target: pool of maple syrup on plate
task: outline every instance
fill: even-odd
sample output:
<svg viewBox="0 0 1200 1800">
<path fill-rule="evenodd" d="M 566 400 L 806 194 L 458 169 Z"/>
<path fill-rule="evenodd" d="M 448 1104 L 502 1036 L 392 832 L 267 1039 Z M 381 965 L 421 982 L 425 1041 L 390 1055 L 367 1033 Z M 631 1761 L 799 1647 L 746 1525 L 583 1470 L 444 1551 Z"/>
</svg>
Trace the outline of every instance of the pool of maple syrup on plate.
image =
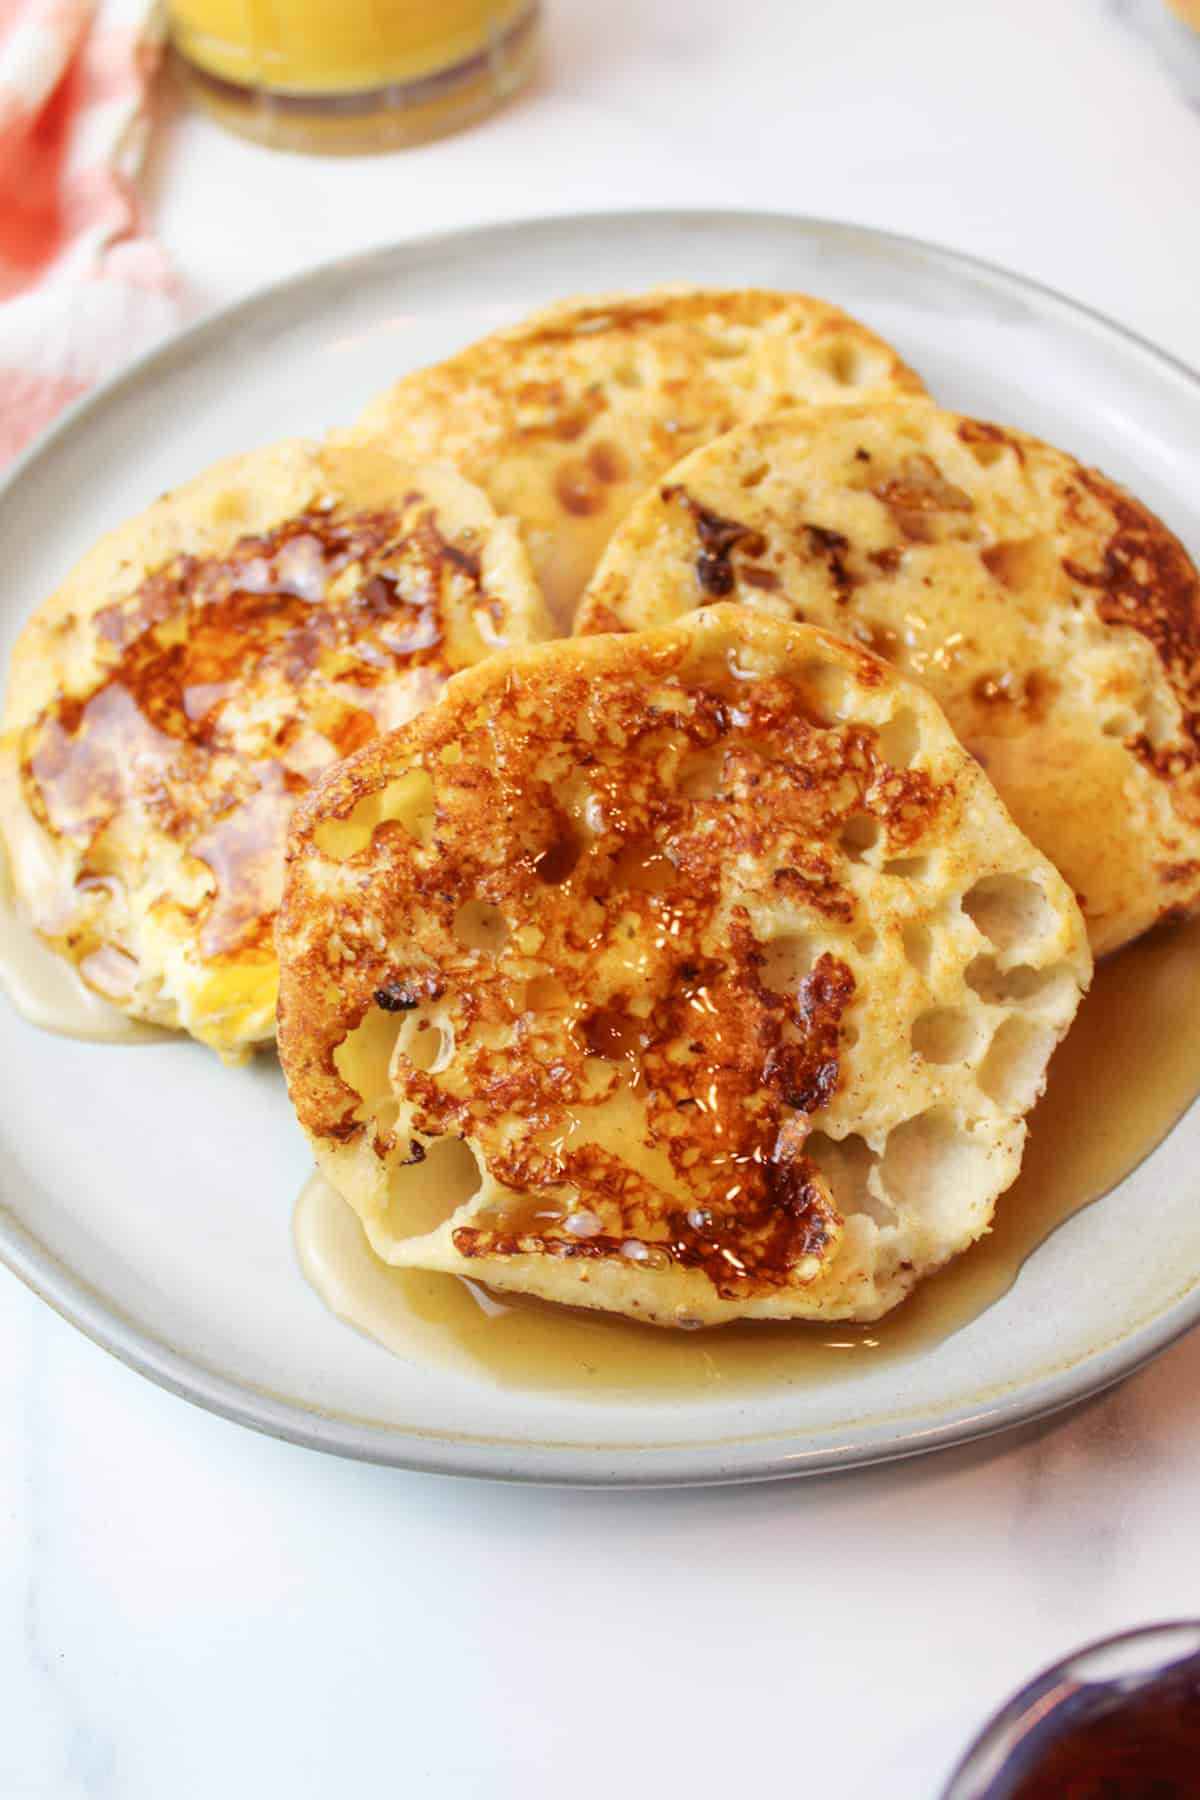
<svg viewBox="0 0 1200 1800">
<path fill-rule="evenodd" d="M 708 1389 L 826 1381 L 862 1369 L 862 1358 L 910 1358 L 972 1320 L 1010 1288 L 1025 1260 L 1064 1220 L 1120 1182 L 1158 1144 L 1200 1091 L 1200 920 L 1154 933 L 1101 964 L 1075 1023 L 1051 1063 L 1046 1091 L 1030 1118 L 1029 1139 L 1019 1180 L 998 1200 L 994 1228 L 981 1242 L 923 1284 L 894 1313 L 871 1325 L 742 1323 L 699 1332 L 669 1331 L 537 1301 L 499 1295 L 456 1277 L 389 1268 L 372 1254 L 354 1213 L 318 1175 L 307 1185 L 297 1205 L 294 1230 L 301 1267 L 320 1297 L 339 1316 L 402 1357 L 456 1367 L 510 1386 L 601 1393 L 638 1391 L 682 1396 Z"/>
<path fill-rule="evenodd" d="M 389 1267 L 374 1256 L 351 1209 L 316 1175 L 295 1206 L 294 1235 L 303 1274 L 334 1313 L 404 1358 L 456 1367 L 511 1386 L 597 1393 L 640 1392 L 684 1395 L 709 1389 L 830 1380 L 862 1368 L 862 1358 L 908 1358 L 972 1320 L 1009 1289 L 1026 1257 L 1064 1220 L 1120 1182 L 1158 1144 L 1200 1091 L 1200 920 L 1155 932 L 1100 965 L 1074 1025 L 1052 1060 L 1046 1092 L 1031 1116 L 1028 1143 L 1019 1179 L 998 1201 L 993 1229 L 981 1242 L 925 1282 L 893 1313 L 873 1324 L 744 1323 L 698 1332 L 670 1331 L 516 1296 L 501 1297 L 460 1278 Z M 165 1041 L 171 1035 L 128 1019 L 37 937 L 14 893 L 0 836 L 0 982 L 19 1012 L 44 1030 L 113 1043 Z M 0 820 L 8 834 L 23 828 L 10 759 L 0 757 Z"/>
</svg>

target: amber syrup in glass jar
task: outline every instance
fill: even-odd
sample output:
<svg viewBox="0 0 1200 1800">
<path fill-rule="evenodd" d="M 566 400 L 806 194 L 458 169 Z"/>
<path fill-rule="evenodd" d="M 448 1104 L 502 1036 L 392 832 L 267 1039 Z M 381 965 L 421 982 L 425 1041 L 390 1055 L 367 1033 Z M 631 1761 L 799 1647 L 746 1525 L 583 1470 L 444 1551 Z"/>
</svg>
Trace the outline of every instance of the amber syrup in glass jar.
<svg viewBox="0 0 1200 1800">
<path fill-rule="evenodd" d="M 992 1718 L 963 1757 L 941 1800 L 1200 1800 L 1200 1620 L 1183 1620 L 1141 1628 L 1090 1645 L 1036 1676 Z"/>
<path fill-rule="evenodd" d="M 1004 1800 L 1200 1800 L 1200 1676 L 1194 1675 L 1174 1682 L 1167 1680 L 1124 1696 L 1107 1696 L 1095 1703 L 1099 1710 L 1088 1712 L 1086 1688 L 1072 1699 L 1084 1702 L 1080 1720 L 1004 1792 Z"/>
</svg>

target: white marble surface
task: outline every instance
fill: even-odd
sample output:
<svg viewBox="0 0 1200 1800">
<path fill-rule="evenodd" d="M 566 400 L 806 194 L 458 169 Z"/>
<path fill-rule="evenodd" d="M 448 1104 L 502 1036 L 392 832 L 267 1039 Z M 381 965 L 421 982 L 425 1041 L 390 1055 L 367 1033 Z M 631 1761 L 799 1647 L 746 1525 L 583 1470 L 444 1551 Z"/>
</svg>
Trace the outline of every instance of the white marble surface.
<svg viewBox="0 0 1200 1800">
<path fill-rule="evenodd" d="M 846 1800 L 932 1800 L 977 1720 L 1035 1666 L 1088 1636 L 1157 1617 L 1200 1612 L 1195 1520 L 1200 1502 L 1200 1337 L 1187 1340 L 1117 1392 L 1035 1432 L 914 1463 L 810 1484 L 670 1494 L 576 1494 L 459 1484 L 337 1463 L 256 1437 L 190 1409 L 111 1362 L 5 1277 L 0 1282 L 0 1797 L 4 1800 L 241 1800 L 414 1791 L 434 1797 L 678 1792 L 701 1799 L 784 1784 Z M 485 127 L 426 151 L 361 164 L 300 162 L 243 146 L 166 103 L 152 170 L 151 211 L 203 306 L 340 251 L 479 219 L 635 204 L 753 204 L 850 218 L 941 239 L 1061 286 L 1200 364 L 1200 117 L 1155 54 L 1138 0 L 980 0 L 974 4 L 757 0 L 556 0 L 547 70 L 538 91 Z"/>
</svg>

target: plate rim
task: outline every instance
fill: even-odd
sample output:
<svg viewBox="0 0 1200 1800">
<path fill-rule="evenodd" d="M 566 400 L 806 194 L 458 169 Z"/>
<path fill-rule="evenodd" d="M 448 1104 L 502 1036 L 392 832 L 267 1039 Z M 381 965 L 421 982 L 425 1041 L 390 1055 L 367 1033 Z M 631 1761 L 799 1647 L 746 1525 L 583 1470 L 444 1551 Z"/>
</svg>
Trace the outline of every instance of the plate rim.
<svg viewBox="0 0 1200 1800">
<path fill-rule="evenodd" d="M 117 1360 L 170 1393 L 223 1418 L 284 1441 L 344 1458 L 423 1472 L 570 1486 L 655 1487 L 719 1484 L 845 1471 L 962 1445 L 1036 1422 L 1099 1393 L 1139 1369 L 1200 1322 L 1200 1272 L 1154 1315 L 1126 1329 L 1113 1341 L 1025 1383 L 977 1393 L 923 1425 L 930 1413 L 893 1414 L 869 1444 L 831 1442 L 805 1448 L 802 1432 L 781 1432 L 662 1445 L 558 1443 L 400 1428 L 321 1410 L 217 1373 L 128 1318 L 12 1213 L 0 1194 L 0 1261 L 57 1314 Z M 477 243 L 493 247 L 515 237 L 565 235 L 587 226 L 692 229 L 731 227 L 793 230 L 799 239 L 858 242 L 976 276 L 1070 320 L 1195 390 L 1200 405 L 1200 371 L 1091 305 L 1032 278 L 936 241 L 848 221 L 768 209 L 655 207 L 553 213 L 452 228 L 340 256 L 269 282 L 165 339 L 77 400 L 13 462 L 0 482 L 1 505 L 82 425 L 123 394 L 206 354 L 211 344 L 279 303 L 393 264 L 397 271 Z"/>
</svg>

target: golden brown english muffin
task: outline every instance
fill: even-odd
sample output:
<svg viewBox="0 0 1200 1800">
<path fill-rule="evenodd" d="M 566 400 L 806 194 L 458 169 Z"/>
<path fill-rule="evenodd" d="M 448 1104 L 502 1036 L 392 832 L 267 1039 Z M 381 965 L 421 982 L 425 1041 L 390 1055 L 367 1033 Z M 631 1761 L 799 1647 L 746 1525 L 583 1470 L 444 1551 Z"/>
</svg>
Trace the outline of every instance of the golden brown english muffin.
<svg viewBox="0 0 1200 1800">
<path fill-rule="evenodd" d="M 911 400 L 867 407 L 797 411 L 739 429 L 688 458 L 634 509 L 610 546 L 579 612 L 580 632 L 658 625 L 715 596 L 825 626 L 866 645 L 929 687 L 1027 835 L 1057 864 L 1080 898 L 1096 955 L 1113 950 L 1157 921 L 1192 910 L 1200 900 L 1200 578 L 1181 545 L 1153 514 L 1109 479 L 1033 438 Z"/>
<path fill-rule="evenodd" d="M 293 1101 L 325 1175 L 355 1208 L 380 1258 L 668 1325 L 719 1323 L 736 1318 L 875 1318 L 987 1229 L 995 1199 L 1018 1172 L 1028 1110 L 1091 973 L 1085 927 L 1066 883 L 1019 831 L 926 692 L 830 634 L 721 606 L 656 632 L 563 642 L 501 657 L 453 679 L 431 711 L 335 769 L 294 816 L 280 919 L 280 1053 Z"/>
<path fill-rule="evenodd" d="M 836 307 L 806 296 L 765 291 L 668 288 L 639 295 L 616 294 L 564 301 L 470 347 L 448 361 L 404 378 L 376 399 L 359 420 L 355 434 L 379 435 L 398 454 L 451 461 L 486 491 L 500 511 L 518 516 L 546 602 L 564 632 L 608 538 L 634 499 L 684 454 L 734 425 L 786 405 L 865 399 L 923 390 L 919 379 L 880 338 Z"/>
<path fill-rule="evenodd" d="M 99 542 L 29 623 L 15 649 L 4 719 L 3 753 L 19 765 L 18 817 L 6 824 L 16 883 L 40 932 L 92 985 L 133 1017 L 188 1031 L 232 1060 L 273 1037 L 277 974 L 273 937 L 288 817 L 297 801 L 332 762 L 427 706 L 450 673 L 546 629 L 542 608 L 514 522 L 499 520 L 485 497 L 454 473 L 399 462 L 378 449 L 320 449 L 299 441 L 228 459 Z"/>
</svg>

